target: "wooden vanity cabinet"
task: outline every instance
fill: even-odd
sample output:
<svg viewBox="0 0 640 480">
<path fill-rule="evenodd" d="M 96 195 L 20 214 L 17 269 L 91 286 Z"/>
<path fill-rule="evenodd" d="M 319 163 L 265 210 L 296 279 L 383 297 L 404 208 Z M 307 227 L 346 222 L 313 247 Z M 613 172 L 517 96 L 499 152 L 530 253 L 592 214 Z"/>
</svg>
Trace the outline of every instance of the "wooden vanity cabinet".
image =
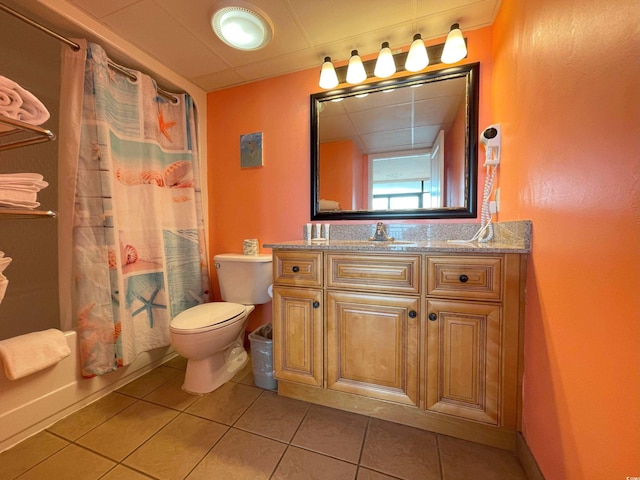
<svg viewBox="0 0 640 480">
<path fill-rule="evenodd" d="M 520 419 L 522 326 L 525 256 L 518 254 L 438 254 L 274 249 L 274 365 L 279 394 L 332 407 L 368 415 L 506 449 L 513 449 Z"/>
<path fill-rule="evenodd" d="M 427 369 L 425 397 L 427 410 L 498 425 L 498 404 L 500 388 L 501 315 L 499 302 L 501 298 L 501 257 L 438 257 L 428 256 L 426 260 L 427 276 Z M 478 299 L 493 303 L 477 303 Z"/>
<path fill-rule="evenodd" d="M 427 255 L 425 260 L 427 281 L 426 298 L 426 379 L 423 395 L 427 411 L 441 413 L 492 425 L 516 429 L 518 425 L 519 386 L 518 379 L 521 310 L 523 306 L 521 297 L 524 268 L 520 255 L 505 254 L 492 256 L 457 255 L 453 256 Z"/>
<path fill-rule="evenodd" d="M 280 252 L 274 255 L 273 322 L 273 354 L 275 377 L 279 380 L 297 382 L 302 384 L 321 387 L 323 383 L 323 348 L 324 314 L 322 253 L 316 252 Z"/>
<path fill-rule="evenodd" d="M 328 253 L 326 263 L 327 276 L 326 287 L 326 345 L 326 388 L 332 390 L 410 405 L 418 405 L 419 371 L 420 313 L 420 273 L 421 259 L 419 255 L 336 254 Z"/>
</svg>

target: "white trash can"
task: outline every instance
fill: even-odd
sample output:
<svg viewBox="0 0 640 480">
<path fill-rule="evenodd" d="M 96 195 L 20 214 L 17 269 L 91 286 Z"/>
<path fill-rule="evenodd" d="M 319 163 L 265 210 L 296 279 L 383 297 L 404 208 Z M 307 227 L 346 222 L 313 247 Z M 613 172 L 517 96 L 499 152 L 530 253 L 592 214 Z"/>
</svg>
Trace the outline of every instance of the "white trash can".
<svg viewBox="0 0 640 480">
<path fill-rule="evenodd" d="M 250 347 L 255 386 L 269 390 L 277 390 L 277 381 L 273 376 L 273 354 L 272 323 L 267 323 L 249 334 Z"/>
</svg>

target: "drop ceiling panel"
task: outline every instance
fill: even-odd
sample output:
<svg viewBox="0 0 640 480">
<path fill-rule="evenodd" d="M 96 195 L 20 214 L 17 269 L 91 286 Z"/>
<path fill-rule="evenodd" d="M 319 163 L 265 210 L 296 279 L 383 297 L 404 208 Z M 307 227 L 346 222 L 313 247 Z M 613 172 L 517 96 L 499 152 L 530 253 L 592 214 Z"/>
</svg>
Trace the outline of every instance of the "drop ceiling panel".
<svg viewBox="0 0 640 480">
<path fill-rule="evenodd" d="M 350 118 L 345 115 L 341 115 L 332 118 L 330 122 L 329 121 L 321 123 L 319 131 L 320 131 L 320 143 L 349 139 L 357 135 L 357 133 L 353 123 Z"/>
<path fill-rule="evenodd" d="M 495 6 L 500 4 L 500 0 L 485 0 L 460 7 L 447 9 L 444 16 L 442 11 L 439 15 L 422 17 L 417 20 L 417 31 L 422 33 L 423 38 L 427 39 L 444 36 L 449 32 L 451 24 L 455 23 L 459 23 L 464 35 L 465 30 L 473 30 L 491 25 L 494 21 L 497 10 Z"/>
<path fill-rule="evenodd" d="M 359 0 L 353 1 L 335 0 L 311 1 L 289 0 L 290 4 L 295 6 L 295 11 L 298 18 L 313 44 L 320 45 L 334 42 L 338 39 L 356 36 L 369 32 L 388 28 L 392 25 L 396 25 L 412 21 L 414 0 L 402 0 L 374 2 Z"/>
<path fill-rule="evenodd" d="M 70 0 L 70 2 L 94 17 L 98 19 L 115 12 L 132 4 L 138 0 L 113 0 L 109 1 L 101 0 Z"/>
<path fill-rule="evenodd" d="M 296 24 L 295 19 L 282 0 L 252 0 L 250 4 L 264 11 L 271 21 L 274 28 L 273 37 L 270 43 L 263 49 L 254 51 L 239 51 L 227 45 L 216 36 L 211 28 L 210 19 L 215 10 L 216 3 L 209 0 L 189 0 L 189 8 L 185 8 L 185 2 L 180 0 L 154 0 L 180 23 L 189 26 L 192 33 L 202 41 L 207 48 L 213 49 L 229 66 L 234 67 L 260 62 L 274 58 L 311 47 L 305 37 Z"/>
<path fill-rule="evenodd" d="M 398 130 L 411 127 L 413 123 L 411 105 L 401 105 L 385 107 L 376 110 L 374 115 L 369 111 L 354 112 L 351 117 L 358 127 L 358 131 L 362 134 L 364 134 L 394 130 Z"/>
<path fill-rule="evenodd" d="M 273 41 L 264 49 L 251 52 L 236 51 L 217 39 L 210 27 L 210 17 L 215 5 L 228 0 L 55 0 L 55 4 L 68 4 L 70 12 L 78 8 L 135 46 L 145 51 L 178 74 L 210 91 L 309 68 L 314 65 L 320 66 L 323 57 L 329 55 L 339 66 L 346 63 L 352 49 L 358 49 L 363 58 L 374 58 L 382 41 L 388 41 L 393 51 L 408 47 L 414 33 L 420 32 L 425 39 L 444 37 L 452 23 L 460 23 L 463 32 L 492 24 L 500 6 L 499 0 L 244 0 L 266 12 L 273 22 L 275 31 Z M 26 15 L 31 9 L 36 20 L 51 0 L 4 0 Z M 50 27 L 59 26 L 65 35 L 85 37 L 86 32 L 66 19 L 52 14 Z"/>
<path fill-rule="evenodd" d="M 430 125 L 449 126 L 455 117 L 459 103 L 459 97 L 453 97 L 447 96 L 416 102 L 415 109 L 415 125 Z"/>
<path fill-rule="evenodd" d="M 190 78 L 221 70 L 228 67 L 225 62 L 195 38 L 193 34 L 177 22 L 165 11 L 157 7 L 152 0 L 143 0 L 108 16 L 103 19 L 104 23 L 118 34 L 128 39 L 157 58 L 161 58 L 164 64 Z"/>
<path fill-rule="evenodd" d="M 246 79 L 267 78 L 276 76 L 318 66 L 318 73 L 320 70 L 318 59 L 316 53 L 311 49 L 305 49 L 300 51 L 295 52 L 270 59 L 239 66 L 234 70 L 241 76 Z"/>
</svg>

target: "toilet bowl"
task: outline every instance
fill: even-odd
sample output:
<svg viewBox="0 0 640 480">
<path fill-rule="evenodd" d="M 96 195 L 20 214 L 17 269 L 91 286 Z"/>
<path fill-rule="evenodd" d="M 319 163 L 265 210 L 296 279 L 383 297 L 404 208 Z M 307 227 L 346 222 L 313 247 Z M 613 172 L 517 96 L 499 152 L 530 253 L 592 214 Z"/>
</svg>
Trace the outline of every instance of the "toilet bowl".
<svg viewBox="0 0 640 480">
<path fill-rule="evenodd" d="M 188 360 L 183 390 L 193 394 L 204 394 L 213 391 L 228 381 L 247 364 L 248 357 L 244 347 L 244 334 L 249 315 L 254 309 L 255 304 L 267 303 L 271 299 L 267 291 L 272 282 L 272 256 L 268 255 L 219 254 L 214 257 L 223 301 L 201 304 L 181 312 L 170 323 L 170 332 L 171 344 L 175 351 Z"/>
</svg>

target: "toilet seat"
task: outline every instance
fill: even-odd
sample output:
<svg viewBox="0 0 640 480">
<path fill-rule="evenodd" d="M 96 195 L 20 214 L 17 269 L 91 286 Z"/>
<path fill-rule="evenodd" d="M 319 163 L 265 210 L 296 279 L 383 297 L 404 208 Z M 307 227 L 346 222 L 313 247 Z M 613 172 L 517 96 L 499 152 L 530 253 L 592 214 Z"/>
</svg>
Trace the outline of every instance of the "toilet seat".
<svg viewBox="0 0 640 480">
<path fill-rule="evenodd" d="M 242 318 L 246 311 L 247 306 L 229 302 L 212 302 L 199 305 L 185 310 L 177 315 L 170 323 L 170 331 L 182 334 L 193 334 L 222 328 L 240 318 Z"/>
</svg>

